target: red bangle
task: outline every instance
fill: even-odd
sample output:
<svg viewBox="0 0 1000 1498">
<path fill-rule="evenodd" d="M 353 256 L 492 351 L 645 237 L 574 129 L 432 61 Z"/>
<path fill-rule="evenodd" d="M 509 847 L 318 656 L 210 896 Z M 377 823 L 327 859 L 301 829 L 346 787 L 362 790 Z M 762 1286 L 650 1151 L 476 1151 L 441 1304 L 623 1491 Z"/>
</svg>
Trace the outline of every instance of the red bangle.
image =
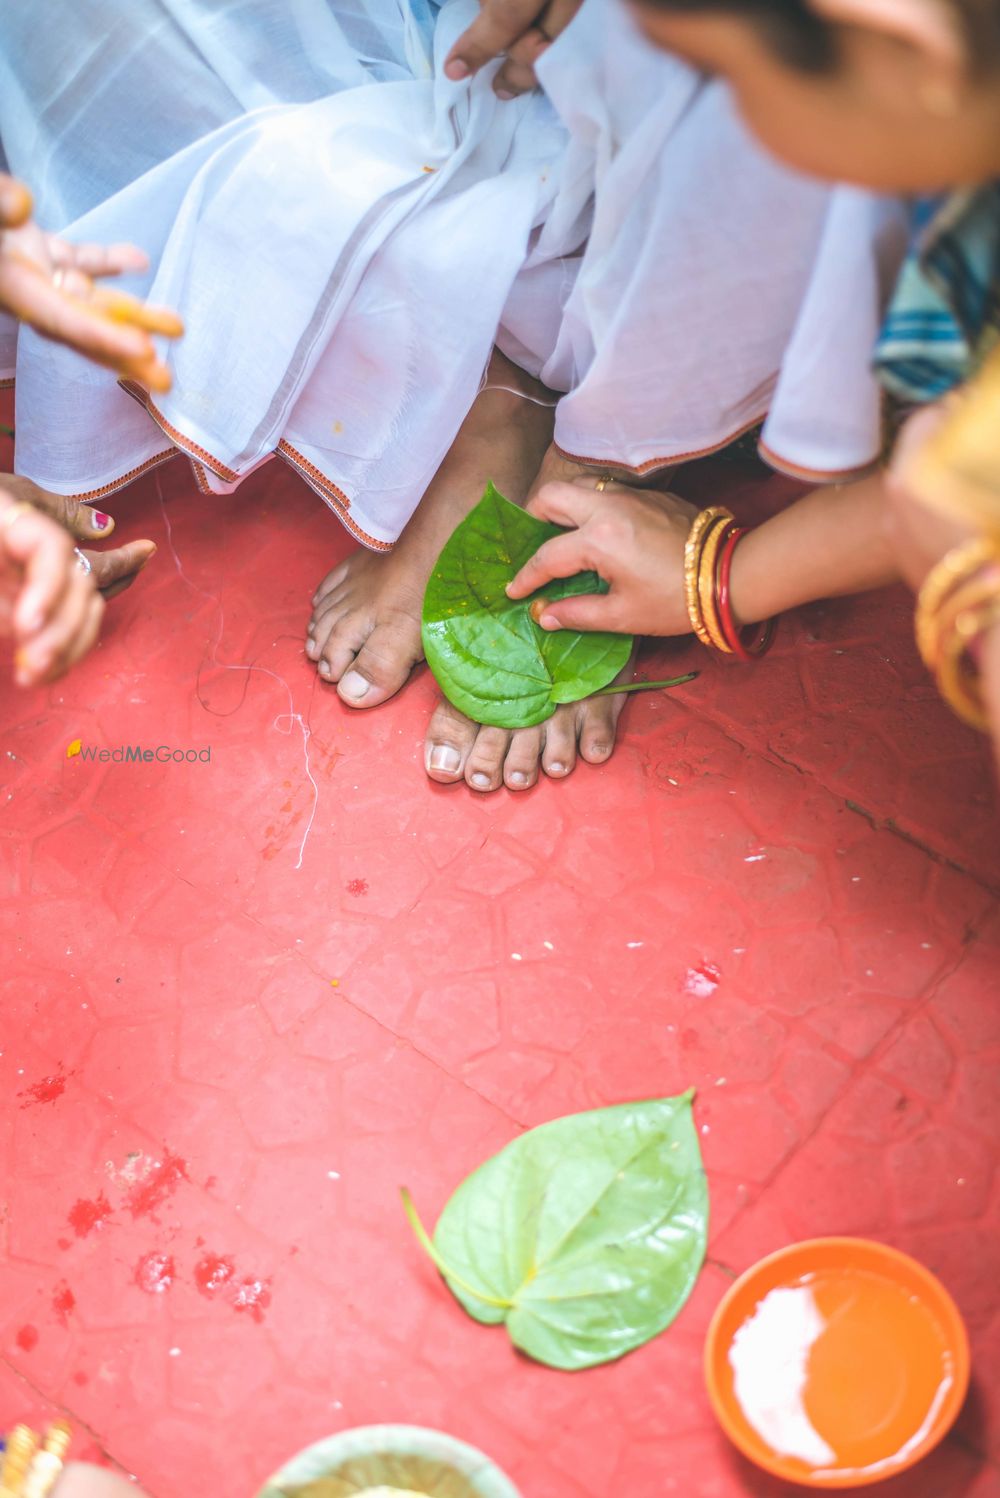
<svg viewBox="0 0 1000 1498">
<path fill-rule="evenodd" d="M 732 610 L 730 584 L 732 565 L 736 546 L 740 539 L 747 534 L 746 529 L 735 528 L 728 536 L 720 552 L 717 582 L 717 607 L 719 619 L 724 636 L 733 654 L 743 661 L 750 661 L 764 655 L 772 644 L 775 631 L 775 620 L 768 620 L 757 626 L 752 625 L 741 631 L 736 625 Z M 749 630 L 750 638 L 746 638 Z"/>
</svg>

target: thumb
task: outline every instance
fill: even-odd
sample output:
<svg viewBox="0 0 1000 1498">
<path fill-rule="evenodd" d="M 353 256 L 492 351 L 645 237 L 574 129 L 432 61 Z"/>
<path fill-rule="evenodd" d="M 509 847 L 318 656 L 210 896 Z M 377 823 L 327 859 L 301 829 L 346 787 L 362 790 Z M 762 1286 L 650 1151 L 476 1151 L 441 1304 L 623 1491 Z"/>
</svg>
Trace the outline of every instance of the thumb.
<svg viewBox="0 0 1000 1498">
<path fill-rule="evenodd" d="M 137 540 L 107 551 L 90 551 L 87 555 L 92 567 L 94 583 L 108 600 L 128 588 L 156 552 L 156 545 L 150 540 Z"/>
<path fill-rule="evenodd" d="M 536 600 L 530 607 L 531 614 L 540 627 L 548 632 L 566 629 L 588 632 L 603 631 L 622 632 L 616 602 L 611 594 L 584 594 L 553 602 L 542 599 Z"/>
<path fill-rule="evenodd" d="M 28 480 L 18 478 L 7 481 L 9 491 L 58 523 L 78 541 L 86 541 L 98 538 L 106 538 L 115 527 L 113 518 L 74 499 L 45 490 Z"/>
<path fill-rule="evenodd" d="M 0 229 L 16 228 L 22 225 L 30 218 L 33 206 L 30 192 L 24 184 L 5 173 L 0 173 Z"/>
</svg>

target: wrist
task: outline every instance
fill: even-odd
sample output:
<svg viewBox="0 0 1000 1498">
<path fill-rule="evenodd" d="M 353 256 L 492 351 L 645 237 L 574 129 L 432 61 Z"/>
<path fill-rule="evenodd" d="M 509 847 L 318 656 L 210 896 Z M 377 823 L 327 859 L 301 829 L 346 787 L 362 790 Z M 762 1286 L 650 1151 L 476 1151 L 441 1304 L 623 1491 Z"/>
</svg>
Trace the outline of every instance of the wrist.
<svg viewBox="0 0 1000 1498">
<path fill-rule="evenodd" d="M 761 545 L 762 527 L 748 532 L 738 541 L 733 554 L 730 578 L 730 607 L 737 628 L 759 623 L 781 611 L 768 595 L 768 576 L 761 564 L 761 552 L 767 548 Z"/>
</svg>

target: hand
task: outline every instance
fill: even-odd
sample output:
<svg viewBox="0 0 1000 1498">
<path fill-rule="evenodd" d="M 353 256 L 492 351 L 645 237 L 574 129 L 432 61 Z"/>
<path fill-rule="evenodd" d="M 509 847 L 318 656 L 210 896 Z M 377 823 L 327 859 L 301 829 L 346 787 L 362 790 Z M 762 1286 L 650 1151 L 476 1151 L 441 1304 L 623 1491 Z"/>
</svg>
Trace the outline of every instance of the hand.
<svg viewBox="0 0 1000 1498">
<path fill-rule="evenodd" d="M 481 0 L 481 14 L 454 44 L 444 65 L 445 75 L 456 82 L 468 77 L 498 56 L 506 54 L 506 60 L 493 81 L 494 90 L 502 99 L 509 99 L 537 87 L 534 65 L 545 50 L 575 16 L 583 0 L 508 0 Z"/>
<path fill-rule="evenodd" d="M 89 1463 L 71 1462 L 66 1467 L 54 1489 L 54 1498 L 144 1498 L 143 1491 L 123 1477 L 108 1470 Z"/>
<path fill-rule="evenodd" d="M 595 478 L 545 484 L 527 507 L 534 516 L 572 529 L 542 545 L 507 587 L 508 597 L 525 598 L 549 582 L 592 569 L 611 585 L 606 595 L 583 595 L 556 602 L 536 601 L 531 611 L 542 628 L 677 636 L 691 631 L 684 589 L 684 551 L 696 507 L 671 494 L 630 488 L 613 481 L 613 486 L 598 492 Z"/>
<path fill-rule="evenodd" d="M 886 506 L 885 525 L 901 572 L 914 591 L 918 590 L 928 572 L 945 554 L 974 535 L 973 529 L 928 507 L 915 497 L 908 479 L 909 472 L 924 442 L 930 439 L 948 415 L 949 402 L 942 401 L 920 411 L 904 424 L 892 455 L 885 483 Z"/>
<path fill-rule="evenodd" d="M 61 525 L 79 543 L 104 539 L 110 536 L 115 526 L 114 518 L 71 498 L 52 493 L 19 476 L 2 476 L 0 480 L 14 498 L 24 500 Z M 118 547 L 101 551 L 85 549 L 84 554 L 91 564 L 94 583 L 106 600 L 116 596 L 127 589 L 155 554 L 157 545 L 149 540 L 137 540 Z"/>
<path fill-rule="evenodd" d="M 16 646 L 15 679 L 19 685 L 32 686 L 56 679 L 80 659 L 96 642 L 105 605 L 96 589 L 93 576 L 81 569 L 69 533 L 30 505 L 0 493 L 0 632 L 12 635 Z"/>
<path fill-rule="evenodd" d="M 30 220 L 31 197 L 24 185 L 0 174 L 0 307 L 41 333 L 155 392 L 168 391 L 171 378 L 165 364 L 157 357 L 150 333 L 176 338 L 184 332 L 180 319 L 170 311 L 148 305 L 129 295 L 95 286 L 96 279 L 148 268 L 147 256 L 132 246 L 73 245 L 43 231 Z"/>
</svg>

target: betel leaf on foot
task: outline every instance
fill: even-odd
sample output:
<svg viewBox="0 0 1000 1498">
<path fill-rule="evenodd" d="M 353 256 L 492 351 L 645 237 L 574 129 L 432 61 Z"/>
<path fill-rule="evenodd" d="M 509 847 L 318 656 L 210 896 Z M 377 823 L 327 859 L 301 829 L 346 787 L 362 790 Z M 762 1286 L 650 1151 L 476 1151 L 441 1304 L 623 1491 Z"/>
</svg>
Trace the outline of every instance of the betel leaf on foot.
<svg viewBox="0 0 1000 1498">
<path fill-rule="evenodd" d="M 578 701 L 608 686 L 627 664 L 633 649 L 633 637 L 608 633 L 546 632 L 531 618 L 532 601 L 607 592 L 607 585 L 592 571 L 552 582 L 527 599 L 510 600 L 505 587 L 544 541 L 562 533 L 560 527 L 538 520 L 504 498 L 490 482 L 479 503 L 449 538 L 431 574 L 424 599 L 422 635 L 426 659 L 445 696 L 461 711 L 478 723 L 512 729 L 533 726 L 549 719 L 558 705 Z"/>
<path fill-rule="evenodd" d="M 485 1324 L 505 1323 L 513 1345 L 535 1360 L 563 1370 L 577 1370 L 616 1359 L 654 1337 L 674 1320 L 692 1291 L 704 1258 L 707 1237 L 708 1193 L 689 1092 L 679 1097 L 629 1103 L 563 1117 L 524 1133 L 469 1176 L 446 1204 L 431 1240 L 421 1223 L 407 1191 L 403 1205 L 420 1240 L 467 1314 Z"/>
</svg>

